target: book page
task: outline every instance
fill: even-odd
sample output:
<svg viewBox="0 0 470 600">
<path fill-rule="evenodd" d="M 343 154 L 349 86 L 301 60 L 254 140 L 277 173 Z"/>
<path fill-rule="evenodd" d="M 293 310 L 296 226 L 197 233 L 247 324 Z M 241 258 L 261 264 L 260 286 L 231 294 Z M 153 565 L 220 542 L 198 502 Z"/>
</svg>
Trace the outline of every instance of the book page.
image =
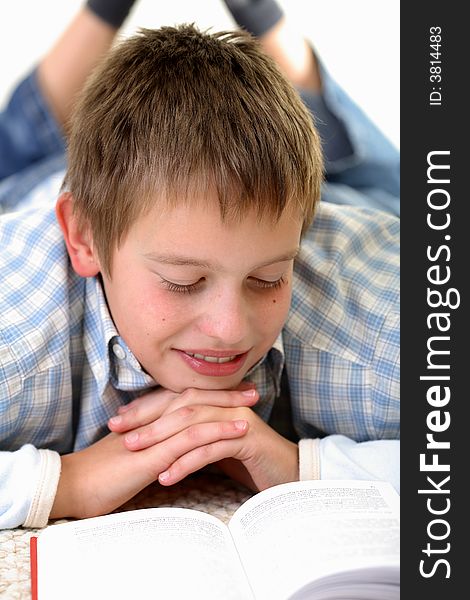
<svg viewBox="0 0 470 600">
<path fill-rule="evenodd" d="M 127 599 L 131 597 L 168 599 L 172 598 L 253 600 L 253 596 L 226 525 L 211 515 L 194 510 L 173 508 L 155 508 L 138 510 L 51 526 L 41 533 L 38 540 L 38 600 L 47 600 L 97 598 Z"/>
<path fill-rule="evenodd" d="M 234 538 L 255 595 L 259 599 L 285 599 L 312 580 L 342 571 L 351 571 L 364 568 L 385 567 L 392 568 L 398 578 L 399 554 L 399 498 L 391 485 L 383 482 L 345 481 L 307 481 L 280 485 L 257 494 L 242 505 L 231 519 L 229 527 Z"/>
</svg>

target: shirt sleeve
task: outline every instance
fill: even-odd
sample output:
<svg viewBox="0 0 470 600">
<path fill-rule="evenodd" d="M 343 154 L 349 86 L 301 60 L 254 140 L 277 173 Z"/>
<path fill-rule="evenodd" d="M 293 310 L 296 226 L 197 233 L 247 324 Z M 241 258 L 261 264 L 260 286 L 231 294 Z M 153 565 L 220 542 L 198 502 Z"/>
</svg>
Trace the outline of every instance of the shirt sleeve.
<svg viewBox="0 0 470 600">
<path fill-rule="evenodd" d="M 0 529 L 13 528 L 21 526 L 30 527 L 44 527 L 47 523 L 54 500 L 60 475 L 61 463 L 59 454 L 49 450 L 39 450 L 30 444 L 26 444 L 16 451 L 12 452 L 0 451 Z"/>
<path fill-rule="evenodd" d="M 299 442 L 299 480 L 314 479 L 335 480 L 348 479 L 389 481 L 398 493 L 400 492 L 400 444 L 398 440 L 380 440 L 361 442 L 356 442 L 342 435 L 331 435 L 321 439 L 304 439 Z"/>
</svg>

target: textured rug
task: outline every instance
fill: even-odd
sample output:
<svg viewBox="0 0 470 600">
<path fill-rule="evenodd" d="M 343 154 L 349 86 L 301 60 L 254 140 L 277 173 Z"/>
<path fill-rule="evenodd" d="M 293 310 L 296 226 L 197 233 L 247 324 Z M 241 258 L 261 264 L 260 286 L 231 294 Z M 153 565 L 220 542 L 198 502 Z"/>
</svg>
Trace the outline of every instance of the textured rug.
<svg viewBox="0 0 470 600">
<path fill-rule="evenodd" d="M 238 507 L 253 494 L 249 490 L 224 477 L 208 473 L 202 473 L 189 478 L 170 488 L 164 488 L 156 484 L 147 488 L 115 512 L 160 506 L 165 507 L 169 506 L 195 509 L 212 514 L 226 523 Z M 30 593 L 29 539 L 33 535 L 38 535 L 39 529 L 18 529 L 0 531 L 0 599 L 5 600 L 30 600 Z M 68 520 L 60 520 L 55 523 L 65 522 Z"/>
</svg>

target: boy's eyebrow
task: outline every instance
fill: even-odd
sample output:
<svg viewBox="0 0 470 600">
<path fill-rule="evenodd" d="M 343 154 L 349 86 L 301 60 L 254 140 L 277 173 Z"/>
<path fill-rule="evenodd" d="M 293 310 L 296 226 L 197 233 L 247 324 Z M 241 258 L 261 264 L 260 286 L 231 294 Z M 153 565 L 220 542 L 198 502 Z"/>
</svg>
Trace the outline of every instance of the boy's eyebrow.
<svg viewBox="0 0 470 600">
<path fill-rule="evenodd" d="M 177 266 L 192 266 L 214 270 L 217 270 L 219 265 L 215 262 L 208 262 L 185 256 L 170 254 L 158 254 L 151 252 L 143 255 L 146 258 L 155 262 Z M 265 262 L 255 266 L 256 269 L 282 262 L 293 260 L 299 252 L 300 248 L 298 246 L 296 249 L 268 260 Z"/>
</svg>

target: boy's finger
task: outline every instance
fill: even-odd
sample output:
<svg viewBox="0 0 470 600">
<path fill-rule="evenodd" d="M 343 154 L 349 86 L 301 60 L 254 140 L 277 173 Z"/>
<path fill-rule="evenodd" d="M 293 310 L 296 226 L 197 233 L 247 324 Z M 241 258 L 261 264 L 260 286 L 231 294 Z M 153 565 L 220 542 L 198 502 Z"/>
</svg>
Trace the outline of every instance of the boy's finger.
<svg viewBox="0 0 470 600">
<path fill-rule="evenodd" d="M 198 425 L 203 423 L 232 421 L 238 419 L 246 419 L 250 417 L 252 413 L 247 413 L 250 409 L 246 407 L 241 407 L 234 408 L 196 405 L 198 406 L 184 406 L 170 413 L 165 415 L 148 425 L 134 429 L 125 434 L 123 438 L 123 443 L 128 450 L 135 451 L 141 450 L 162 442 L 175 436 L 180 433 L 185 431 L 190 436 Z"/>
<path fill-rule="evenodd" d="M 111 431 L 118 433 L 122 433 L 136 427 L 144 425 L 153 421 L 163 414 L 169 403 L 171 403 L 178 396 L 173 392 L 164 389 L 146 394 L 119 408 L 116 414 L 108 420 L 108 426 Z"/>
<path fill-rule="evenodd" d="M 163 416 L 177 411 L 183 408 L 199 405 L 232 408 L 230 407 L 249 406 L 255 404 L 259 397 L 258 393 L 252 386 L 247 389 L 237 390 L 211 390 L 189 389 L 179 394 L 165 390 L 166 394 L 148 394 L 130 403 L 124 411 L 121 407 L 118 414 L 108 420 L 108 426 L 111 431 L 118 433 L 129 431 L 151 424 Z"/>
<path fill-rule="evenodd" d="M 238 386 L 234 388 L 234 390 L 239 391 L 243 391 L 252 389 L 256 389 L 256 384 L 252 382 L 248 381 L 241 381 L 239 385 Z"/>
<path fill-rule="evenodd" d="M 164 414 L 170 413 L 183 407 L 199 405 L 226 408 L 234 408 L 244 406 L 251 406 L 255 404 L 259 398 L 259 394 L 254 387 L 251 386 L 246 389 L 224 390 L 206 390 L 194 388 L 190 388 L 182 392 L 174 403 L 170 403 L 165 410 Z"/>
<path fill-rule="evenodd" d="M 200 447 L 202 450 L 194 455 L 195 459 L 191 461 L 195 471 L 214 461 L 208 460 L 213 455 L 205 449 L 210 449 L 214 443 L 242 437 L 246 434 L 249 428 L 248 421 L 237 419 L 232 421 L 205 423 L 199 424 L 180 433 L 165 441 L 139 453 L 145 460 L 150 460 L 152 464 L 151 469 L 153 469 L 155 479 L 161 473 L 168 469 L 186 454 L 190 454 Z"/>
<path fill-rule="evenodd" d="M 218 440 L 204 446 L 200 446 L 186 453 L 175 461 L 164 471 L 159 474 L 158 479 L 159 483 L 166 486 L 172 485 L 180 481 L 190 474 L 204 467 L 217 461 L 235 456 L 240 449 L 240 439 L 231 439 L 229 440 Z"/>
</svg>

